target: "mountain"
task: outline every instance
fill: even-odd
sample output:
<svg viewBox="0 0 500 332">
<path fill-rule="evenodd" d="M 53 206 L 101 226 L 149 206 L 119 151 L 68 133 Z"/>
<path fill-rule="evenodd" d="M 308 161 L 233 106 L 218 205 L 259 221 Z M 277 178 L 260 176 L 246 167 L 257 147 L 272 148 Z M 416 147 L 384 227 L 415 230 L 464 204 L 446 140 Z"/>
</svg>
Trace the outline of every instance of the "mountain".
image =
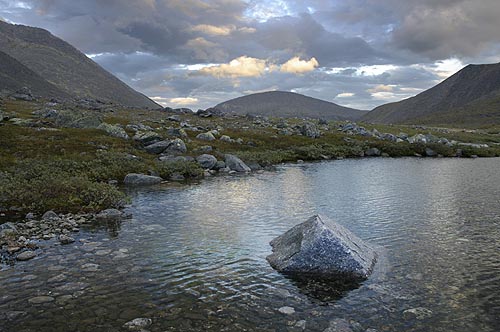
<svg viewBox="0 0 500 332">
<path fill-rule="evenodd" d="M 31 91 L 37 96 L 42 96 L 60 98 L 69 98 L 69 95 L 47 81 L 39 75 L 28 68 L 15 59 L 5 53 L 0 51 L 0 90 L 8 90 L 6 91 L 14 92 L 24 87 L 29 86 Z"/>
<path fill-rule="evenodd" d="M 0 20 L 0 50 L 18 62 L 61 91 L 75 98 L 90 98 L 117 103 L 127 106 L 158 108 L 157 104 L 142 94 L 134 90 L 108 72 L 68 43 L 54 36 L 46 30 L 26 26 L 9 24 Z M 26 85 L 33 90 L 32 84 Z M 0 89 L 4 88 L 0 82 Z M 47 86 L 48 90 L 52 88 Z"/>
<path fill-rule="evenodd" d="M 493 64 L 469 65 L 434 87 L 415 96 L 398 102 L 386 104 L 376 108 L 363 117 L 362 121 L 377 123 L 390 123 L 451 125 L 460 125 L 477 126 L 489 124 L 500 124 L 500 63 Z"/>
<path fill-rule="evenodd" d="M 237 98 L 218 104 L 213 108 L 226 112 L 232 112 L 243 115 L 247 114 L 280 117 L 298 117 L 321 118 L 328 120 L 357 120 L 367 112 L 341 106 L 336 104 L 295 93 L 280 91 L 267 92 L 252 94 Z"/>
</svg>

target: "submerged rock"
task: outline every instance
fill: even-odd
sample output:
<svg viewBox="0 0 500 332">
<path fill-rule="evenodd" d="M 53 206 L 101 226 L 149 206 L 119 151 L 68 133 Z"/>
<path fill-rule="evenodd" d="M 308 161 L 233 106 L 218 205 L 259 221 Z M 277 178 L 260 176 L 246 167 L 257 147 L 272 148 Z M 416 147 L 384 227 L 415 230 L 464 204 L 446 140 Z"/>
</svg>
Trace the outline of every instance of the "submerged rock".
<svg viewBox="0 0 500 332">
<path fill-rule="evenodd" d="M 59 242 L 62 244 L 69 244 L 75 242 L 75 239 L 69 236 L 63 234 L 59 236 Z"/>
<path fill-rule="evenodd" d="M 315 215 L 303 223 L 297 225 L 282 235 L 271 241 L 273 253 L 266 258 L 272 267 L 280 272 L 295 275 L 305 275 L 321 277 L 342 277 L 352 279 L 366 279 L 372 272 L 377 256 L 376 252 L 359 238 L 340 225 L 332 221 L 322 219 L 319 215 Z"/>
<path fill-rule="evenodd" d="M 140 331 L 148 327 L 152 324 L 152 320 L 148 318 L 137 318 L 124 324 L 124 328 L 131 331 Z"/>
<path fill-rule="evenodd" d="M 36 257 L 36 253 L 33 251 L 25 251 L 17 255 L 16 259 L 19 261 L 26 261 L 32 259 Z"/>
<path fill-rule="evenodd" d="M 123 214 L 120 210 L 114 209 L 107 209 L 102 211 L 95 216 L 96 220 L 101 221 L 118 221 L 122 219 L 123 218 Z"/>
</svg>

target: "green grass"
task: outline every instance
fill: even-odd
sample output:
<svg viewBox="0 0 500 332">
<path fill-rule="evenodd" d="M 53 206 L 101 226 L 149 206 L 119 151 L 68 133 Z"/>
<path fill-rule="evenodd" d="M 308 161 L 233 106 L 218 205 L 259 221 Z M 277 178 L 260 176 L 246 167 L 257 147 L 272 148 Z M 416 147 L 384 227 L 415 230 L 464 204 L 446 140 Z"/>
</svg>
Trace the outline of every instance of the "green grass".
<svg viewBox="0 0 500 332">
<path fill-rule="evenodd" d="M 159 162 L 156 155 L 147 154 L 137 142 L 109 136 L 103 130 L 91 129 L 54 128 L 54 123 L 43 120 L 32 127 L 18 126 L 7 122 L 0 124 L 0 208 L 16 207 L 25 212 L 30 211 L 44 212 L 51 209 L 60 212 L 92 212 L 111 207 L 120 207 L 127 199 L 117 187 L 107 184 L 109 180 L 122 181 L 127 173 L 156 173 L 166 180 L 176 172 L 188 178 L 200 178 L 204 172 L 195 162 Z M 418 144 L 396 143 L 358 136 L 348 136 L 336 130 L 339 123 L 330 122 L 331 130 L 322 132 L 321 138 L 313 139 L 298 135 L 288 136 L 278 134 L 278 130 L 271 127 L 253 126 L 253 120 L 244 117 L 232 118 L 200 118 L 193 115 L 181 115 L 182 120 L 206 129 L 220 128 L 221 134 L 243 139 L 243 144 L 223 142 L 219 140 L 208 142 L 196 139 L 197 132 L 187 131 L 189 137 L 185 140 L 189 155 L 196 157 L 198 147 L 211 144 L 215 156 L 222 160 L 225 153 L 235 154 L 246 162 L 257 162 L 264 166 L 300 160 L 315 160 L 327 158 L 342 158 L 357 157 L 372 146 L 393 157 L 424 155 L 426 146 Z M 492 143 L 500 143 L 500 127 L 481 128 L 477 130 L 427 128 L 423 129 L 410 126 L 376 125 L 377 130 L 398 135 L 401 131 L 411 135 L 418 133 L 429 134 L 465 142 L 486 143 L 492 146 L 486 150 L 467 147 L 450 147 L 434 144 L 428 146 L 443 156 L 455 156 L 457 148 L 463 149 L 463 156 L 500 156 L 500 146 Z M 161 111 L 141 111 L 129 109 L 117 109 L 113 112 L 99 113 L 106 123 L 123 125 L 142 123 L 153 127 L 156 132 L 166 138 L 167 127 L 177 127 L 178 123 L 167 121 L 168 113 Z M 7 116 L 39 121 L 31 112 L 42 107 L 34 103 L 5 101 L 3 108 Z M 286 119 L 287 124 L 293 125 L 302 123 L 297 119 Z M 365 125 L 369 131 L 374 125 Z M 271 119 L 274 124 L 280 119 Z M 247 145 L 251 141 L 253 146 Z"/>
</svg>

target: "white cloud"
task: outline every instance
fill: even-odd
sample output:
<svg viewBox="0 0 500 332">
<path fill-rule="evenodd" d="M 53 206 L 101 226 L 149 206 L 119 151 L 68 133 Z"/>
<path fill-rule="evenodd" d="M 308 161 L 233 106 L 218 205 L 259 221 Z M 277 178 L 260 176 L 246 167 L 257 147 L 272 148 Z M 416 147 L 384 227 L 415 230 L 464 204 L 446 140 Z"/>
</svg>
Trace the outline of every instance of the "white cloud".
<svg viewBox="0 0 500 332">
<path fill-rule="evenodd" d="M 192 31 L 199 32 L 210 35 L 219 36 L 225 36 L 230 35 L 232 31 L 234 31 L 235 27 L 233 26 L 217 26 L 205 24 L 200 24 L 202 25 L 197 25 L 191 28 Z"/>
<path fill-rule="evenodd" d="M 363 66 L 356 68 L 356 74 L 360 76 L 377 76 L 385 73 L 386 72 L 393 70 L 398 69 L 398 66 L 392 65 L 372 65 L 368 66 Z"/>
<path fill-rule="evenodd" d="M 219 78 L 230 77 L 228 78 L 247 77 L 258 77 L 264 74 L 268 68 L 266 60 L 262 59 L 254 58 L 246 56 L 242 56 L 232 60 L 226 64 L 221 64 L 200 69 L 199 71 L 200 73 L 210 75 Z"/>
<path fill-rule="evenodd" d="M 355 93 L 345 92 L 344 93 L 340 93 L 335 97 L 338 98 L 347 98 L 352 97 L 356 94 Z"/>
<path fill-rule="evenodd" d="M 372 95 L 376 93 L 392 92 L 394 89 L 395 85 L 387 85 L 381 84 L 367 90 L 367 92 L 373 93 L 372 94 Z"/>
<path fill-rule="evenodd" d="M 309 60 L 308 61 L 304 60 L 302 60 L 298 57 L 293 57 L 281 66 L 280 71 L 288 73 L 301 74 L 312 71 L 317 67 L 319 66 L 319 64 L 317 60 L 313 57 Z"/>
<path fill-rule="evenodd" d="M 449 59 L 438 61 L 432 64 L 417 64 L 412 67 L 418 68 L 422 68 L 433 73 L 442 79 L 445 79 L 457 72 L 464 67 L 464 63 L 460 60 L 456 58 L 449 58 Z"/>
<path fill-rule="evenodd" d="M 198 98 L 188 97 L 176 97 L 178 98 L 173 98 L 169 99 L 169 102 L 176 105 L 186 106 L 191 105 L 198 103 Z"/>
</svg>

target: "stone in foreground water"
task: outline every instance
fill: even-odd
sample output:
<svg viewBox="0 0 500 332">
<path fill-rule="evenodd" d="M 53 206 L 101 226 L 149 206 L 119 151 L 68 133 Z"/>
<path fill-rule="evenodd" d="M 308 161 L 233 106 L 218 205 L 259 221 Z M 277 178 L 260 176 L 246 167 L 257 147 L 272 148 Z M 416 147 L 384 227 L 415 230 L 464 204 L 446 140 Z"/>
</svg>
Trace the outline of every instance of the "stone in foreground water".
<svg viewBox="0 0 500 332">
<path fill-rule="evenodd" d="M 303 223 L 297 225 L 282 235 L 271 241 L 273 253 L 266 258 L 273 268 L 280 272 L 293 275 L 302 275 L 322 277 L 340 277 L 358 279 L 366 279 L 372 272 L 377 256 L 376 252 L 362 240 L 340 225 L 334 222 L 315 215 Z"/>
</svg>

